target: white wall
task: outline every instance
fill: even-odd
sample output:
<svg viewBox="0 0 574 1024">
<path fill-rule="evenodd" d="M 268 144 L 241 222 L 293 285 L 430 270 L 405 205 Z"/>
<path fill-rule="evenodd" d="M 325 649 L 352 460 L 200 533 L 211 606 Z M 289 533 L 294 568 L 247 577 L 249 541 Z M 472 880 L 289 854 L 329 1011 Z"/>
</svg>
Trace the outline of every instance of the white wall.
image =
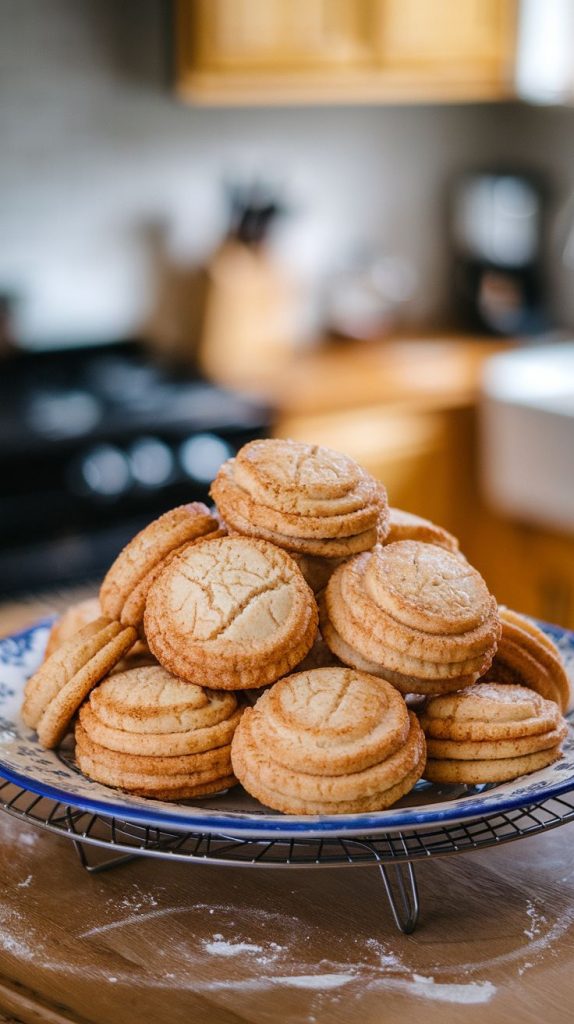
<svg viewBox="0 0 574 1024">
<path fill-rule="evenodd" d="M 444 205 L 447 184 L 454 170 L 488 164 L 497 156 L 499 140 L 514 138 L 515 107 L 401 107 L 216 110 L 184 107 L 171 95 L 168 76 L 170 5 L 162 0 L 2 0 L 0 16 L 0 289 L 19 296 L 19 332 L 28 345 L 122 336 L 136 331 L 154 296 L 149 224 L 165 223 L 170 253 L 177 259 L 200 258 L 216 243 L 225 222 L 221 182 L 233 172 L 268 174 L 284 184 L 295 211 L 281 238 L 285 257 L 305 275 L 317 278 L 361 247 L 402 255 L 414 263 L 421 283 L 409 313 L 412 322 L 443 324 L 448 315 L 449 277 Z"/>
</svg>

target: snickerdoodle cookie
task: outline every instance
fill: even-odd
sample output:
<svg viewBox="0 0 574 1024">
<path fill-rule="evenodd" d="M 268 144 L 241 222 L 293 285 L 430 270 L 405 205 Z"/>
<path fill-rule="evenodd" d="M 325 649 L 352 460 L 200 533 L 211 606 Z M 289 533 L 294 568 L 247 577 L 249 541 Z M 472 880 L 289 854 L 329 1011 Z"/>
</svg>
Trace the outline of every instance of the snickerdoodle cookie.
<svg viewBox="0 0 574 1024">
<path fill-rule="evenodd" d="M 351 458 L 323 447 L 285 440 L 260 440 L 245 445 L 236 456 L 222 466 L 211 488 L 211 493 L 224 520 L 234 533 L 266 539 L 291 552 L 326 558 L 340 558 L 370 548 L 387 534 L 388 526 L 388 507 L 385 489 Z"/>
<path fill-rule="evenodd" d="M 502 683 L 508 682 L 528 687 L 539 693 L 543 697 L 555 701 L 564 713 L 569 709 L 572 699 L 571 685 L 565 670 L 560 653 L 550 637 L 525 617 L 501 605 L 499 611 L 502 628 L 502 633 L 493 663 L 486 678 Z"/>
<path fill-rule="evenodd" d="M 230 761 L 230 743 L 242 713 L 234 693 L 212 691 L 176 678 L 158 665 L 131 670 L 111 676 L 92 692 L 89 700 L 81 709 L 76 730 L 76 759 L 81 770 L 97 781 L 143 795 L 166 799 L 190 798 L 216 792 L 235 784 Z"/>
<path fill-rule="evenodd" d="M 101 617 L 85 626 L 62 644 L 40 667 L 26 683 L 22 712 L 23 722 L 36 730 L 41 745 L 48 748 L 55 747 L 62 739 L 79 707 L 96 684 L 108 674 L 133 645 L 136 638 L 136 629 Z"/>
<path fill-rule="evenodd" d="M 58 647 L 86 625 L 101 617 L 102 613 L 98 597 L 93 597 L 71 605 L 57 618 L 52 627 L 49 635 L 44 657 L 46 659 L 51 656 Z"/>
<path fill-rule="evenodd" d="M 128 543 L 115 560 L 105 576 L 100 591 L 100 601 L 103 614 L 126 624 L 141 628 L 147 594 L 152 583 L 168 560 L 187 545 L 208 537 L 221 536 L 223 532 L 220 523 L 203 503 L 195 502 L 172 509 L 149 524 Z"/>
<path fill-rule="evenodd" d="M 430 698 L 420 718 L 427 740 L 428 759 L 424 777 L 433 782 L 475 784 L 506 781 L 549 765 L 561 757 L 561 744 L 567 733 L 567 725 L 555 702 L 546 700 L 532 690 L 513 684 L 479 683 L 463 691 Z"/>
<path fill-rule="evenodd" d="M 387 679 L 405 693 L 440 693 L 459 689 L 475 682 L 491 665 L 500 631 L 496 602 L 490 594 L 480 574 L 458 555 L 433 545 L 417 541 L 402 541 L 380 547 L 349 560 L 336 570 L 320 600 L 322 635 L 331 649 L 344 663 Z"/>
<path fill-rule="evenodd" d="M 400 694 L 383 680 L 345 668 L 324 668 L 292 675 L 282 679 L 260 697 L 255 706 L 245 711 L 232 742 L 232 762 L 235 774 L 249 793 L 271 808 L 287 813 L 332 814 L 379 810 L 389 806 L 410 790 L 422 775 L 425 761 L 425 741 L 417 719 L 407 708 Z"/>
<path fill-rule="evenodd" d="M 397 508 L 390 506 L 389 531 L 384 543 L 390 543 L 405 540 L 415 540 L 437 545 L 455 553 L 459 549 L 459 540 L 446 530 L 429 520 Z"/>
<path fill-rule="evenodd" d="M 145 615 L 145 632 L 150 649 L 164 667 L 182 678 L 218 689 L 238 689 L 265 686 L 291 670 L 310 651 L 317 633 L 318 615 L 314 597 L 298 568 L 286 552 L 265 541 L 241 537 L 228 537 L 189 547 L 171 561 L 152 585 L 147 600 Z"/>
</svg>

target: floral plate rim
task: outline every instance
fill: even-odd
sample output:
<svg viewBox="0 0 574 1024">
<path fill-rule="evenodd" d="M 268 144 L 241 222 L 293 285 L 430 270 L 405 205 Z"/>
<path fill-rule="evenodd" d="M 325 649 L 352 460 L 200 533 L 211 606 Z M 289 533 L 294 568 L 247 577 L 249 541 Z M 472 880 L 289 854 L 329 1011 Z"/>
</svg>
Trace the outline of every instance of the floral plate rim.
<svg viewBox="0 0 574 1024">
<path fill-rule="evenodd" d="M 26 729 L 17 717 L 0 721 L 0 774 L 3 778 L 40 796 L 51 799 L 85 812 L 114 817 L 123 821 L 166 830 L 218 834 L 249 839 L 284 838 L 336 838 L 372 836 L 406 830 L 420 830 L 495 816 L 552 799 L 574 789 L 574 732 L 572 728 L 567 744 L 570 757 L 513 782 L 432 804 L 390 808 L 379 812 L 338 815 L 283 815 L 267 811 L 222 810 L 183 803 L 170 803 L 129 796 L 80 776 L 55 753 L 39 747 L 31 731 Z M 7 690 L 0 674 L 0 713 L 6 699 L 17 697 L 27 677 L 36 668 L 41 652 L 41 633 L 46 635 L 54 617 L 50 616 L 0 641 L 0 671 L 12 669 L 14 691 Z M 539 625 L 570 654 L 574 670 L 574 632 L 537 620 Z M 10 731 L 23 748 L 28 747 L 28 768 L 19 770 L 6 754 Z M 44 765 L 53 763 L 52 773 L 67 780 L 65 785 L 46 781 L 46 770 L 32 770 L 35 755 Z M 94 788 L 94 796 L 74 791 L 73 780 L 81 777 L 82 787 Z M 25 751 L 19 755 L 27 764 Z"/>
</svg>

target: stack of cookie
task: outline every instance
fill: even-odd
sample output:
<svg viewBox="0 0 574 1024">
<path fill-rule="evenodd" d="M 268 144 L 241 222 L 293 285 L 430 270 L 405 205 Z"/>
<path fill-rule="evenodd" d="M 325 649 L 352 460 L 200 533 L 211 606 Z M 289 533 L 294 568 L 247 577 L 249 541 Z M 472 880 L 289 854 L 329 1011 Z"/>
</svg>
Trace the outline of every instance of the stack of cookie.
<svg viewBox="0 0 574 1024">
<path fill-rule="evenodd" d="M 226 537 L 188 548 L 168 565 L 150 589 L 145 610 L 145 633 L 150 649 L 160 663 L 181 678 L 217 689 L 239 689 L 266 686 L 294 668 L 310 650 L 317 634 L 318 614 L 313 595 L 296 565 L 285 552 L 266 541 L 237 537 Z"/>
<path fill-rule="evenodd" d="M 561 755 L 561 744 L 567 734 L 567 726 L 555 702 L 546 700 L 531 690 L 520 686 L 479 683 L 464 691 L 430 698 L 420 720 L 427 738 L 428 758 L 424 777 L 432 782 L 476 784 L 509 780 L 542 768 L 556 761 Z"/>
<path fill-rule="evenodd" d="M 236 731 L 232 745 L 232 762 L 235 774 L 247 791 L 269 807 L 292 814 L 335 814 L 379 810 L 389 806 L 411 789 L 422 775 L 425 762 L 424 737 L 416 717 L 408 711 L 400 695 L 392 686 L 372 676 L 342 668 L 324 668 L 288 676 L 261 696 L 254 707 L 246 710 Z"/>
<path fill-rule="evenodd" d="M 385 489 L 352 459 L 323 447 L 282 440 L 254 441 L 244 446 L 237 455 L 222 466 L 211 488 L 211 493 L 223 519 L 232 533 L 265 539 L 288 552 L 306 557 L 298 564 L 315 591 L 322 586 L 340 559 L 371 548 L 385 537 L 388 530 L 388 506 Z"/>
<path fill-rule="evenodd" d="M 78 710 L 91 691 L 117 664 L 133 645 L 138 637 L 134 628 L 100 617 L 86 625 L 57 648 L 28 681 L 25 688 L 22 715 L 25 724 L 36 730 L 41 745 L 48 748 L 57 746 L 65 735 Z"/>
<path fill-rule="evenodd" d="M 501 683 L 512 683 L 528 687 L 536 691 L 543 697 L 555 701 L 564 713 L 569 709 L 572 699 L 570 683 L 563 666 L 559 651 L 549 637 L 523 616 L 501 605 L 499 611 L 502 631 L 494 661 L 487 675 L 487 679 Z"/>
<path fill-rule="evenodd" d="M 404 693 L 432 694 L 453 691 L 472 684 L 489 668 L 495 653 L 500 631 L 496 601 L 490 594 L 481 576 L 459 555 L 430 544 L 414 541 L 399 541 L 352 558 L 335 571 L 321 599 L 321 633 L 332 651 L 344 663 L 387 679 Z"/>
<path fill-rule="evenodd" d="M 76 727 L 76 759 L 80 769 L 95 780 L 135 794 L 167 800 L 196 797 L 222 791 L 235 784 L 230 759 L 232 737 L 242 714 L 234 694 L 211 691 L 175 678 L 160 666 L 150 666 L 112 675 L 92 691 L 88 702 L 82 707 Z"/>
</svg>

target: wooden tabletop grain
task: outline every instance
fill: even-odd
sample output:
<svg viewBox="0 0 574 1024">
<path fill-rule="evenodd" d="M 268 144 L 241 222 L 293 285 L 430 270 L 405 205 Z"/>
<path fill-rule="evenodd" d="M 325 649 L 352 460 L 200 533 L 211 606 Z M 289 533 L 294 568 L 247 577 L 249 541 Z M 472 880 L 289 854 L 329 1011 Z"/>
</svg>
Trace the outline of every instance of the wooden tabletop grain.
<svg viewBox="0 0 574 1024">
<path fill-rule="evenodd" d="M 56 1024 L 67 1021 L 97 1024 L 295 1024 L 396 1024 L 400 1022 L 521 1024 L 562 1024 L 572 1019 L 574 996 L 574 830 L 569 826 L 504 847 L 417 864 L 422 913 L 416 933 L 407 937 L 395 930 L 377 868 L 287 869 L 223 868 L 140 859 L 100 875 L 86 873 L 70 842 L 0 814 L 0 1020 Z M 61 603 L 63 596 L 0 608 L 0 634 Z"/>
</svg>

